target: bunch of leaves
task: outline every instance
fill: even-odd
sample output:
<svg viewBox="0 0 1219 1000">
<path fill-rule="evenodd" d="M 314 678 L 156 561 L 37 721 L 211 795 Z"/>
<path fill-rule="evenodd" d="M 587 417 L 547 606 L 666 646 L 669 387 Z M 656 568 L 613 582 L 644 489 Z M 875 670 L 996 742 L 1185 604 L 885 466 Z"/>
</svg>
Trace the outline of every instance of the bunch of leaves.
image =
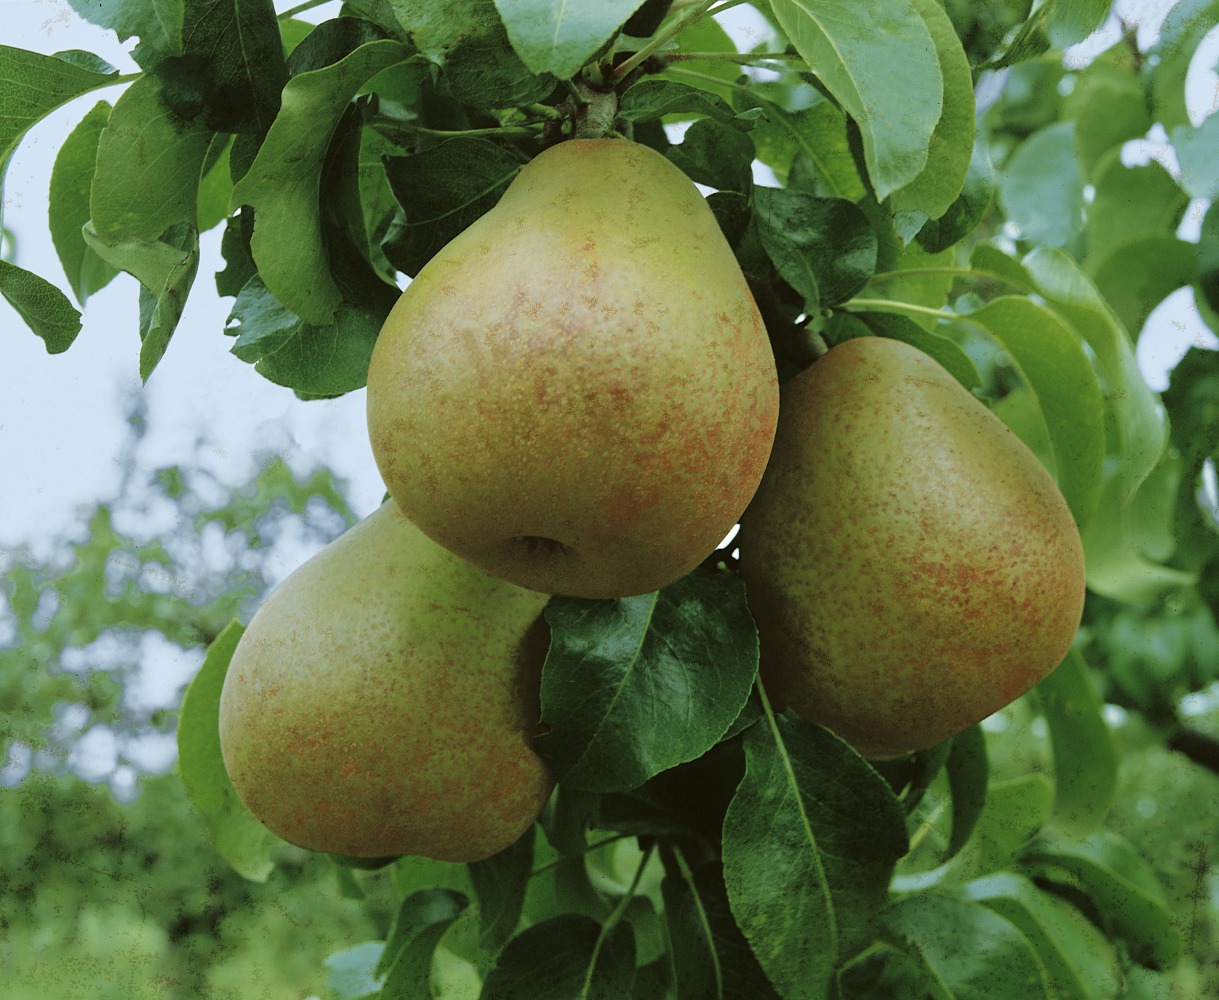
<svg viewBox="0 0 1219 1000">
<path fill-rule="evenodd" d="M 754 291 L 784 375 L 803 367 L 824 345 L 863 335 L 899 338 L 927 352 L 991 405 L 1055 475 L 1084 537 L 1096 636 L 1112 609 L 1208 599 L 1215 575 L 1187 541 L 1215 533 L 1198 493 L 1209 453 L 1184 445 L 1135 365 L 1134 341 L 1155 304 L 1185 286 L 1214 320 L 1216 210 L 1207 213 L 1198 245 L 1176 235 L 1186 203 L 1215 195 L 1215 121 L 1191 125 L 1183 101 L 1191 54 L 1214 20 L 1214 0 L 1178 3 L 1151 53 L 1125 43 L 1077 71 L 1064 68 L 1060 48 L 1085 38 L 1107 16 L 1109 3 L 1002 4 L 987 12 L 925 0 L 831 4 L 794 0 L 754 4 L 761 42 L 745 52 L 713 16 L 740 4 L 534 0 L 428 5 L 409 0 L 358 0 L 314 28 L 261 4 L 79 5 L 83 15 L 138 41 L 138 77 L 126 82 L 84 55 L 41 56 L 0 47 L 4 75 L 36 85 L 0 91 L 0 156 L 51 107 L 97 87 L 130 82 L 113 107 L 99 103 L 65 145 L 51 182 L 55 241 L 78 302 L 121 268 L 141 283 L 141 374 L 147 379 L 166 350 L 198 266 L 198 232 L 224 223 L 219 291 L 233 297 L 233 353 L 306 399 L 358 389 L 399 272 L 412 276 L 454 235 L 493 205 L 523 163 L 552 141 L 613 131 L 658 149 L 700 184 Z M 1183 937 L 1155 870 L 1106 820 L 1120 763 L 1083 644 L 1013 713 L 1029 739 L 1005 747 L 994 775 L 978 729 L 912 759 L 874 767 L 821 728 L 772 711 L 757 680 L 757 639 L 727 550 L 664 592 L 616 602 L 551 601 L 552 648 L 543 674 L 544 753 L 560 786 L 536 831 L 496 859 L 462 868 L 401 859 L 390 868 L 402 902 L 389 933 L 332 959 L 336 995 L 631 996 L 1116 996 L 1177 965 Z M 215 704 L 240 625 L 220 631 L 185 702 L 179 733 L 183 777 L 226 859 L 250 878 L 268 878 L 277 844 L 240 806 L 219 760 Z M 14 265 L 0 265 L 0 289 L 53 351 L 68 348 L 80 321 L 67 296 Z M 1183 171 L 1125 165 L 1120 149 L 1158 121 L 1168 132 Z M 1001 96 L 976 123 L 974 83 L 995 70 L 1006 74 Z M 756 183 L 755 162 L 769 168 L 780 186 Z"/>
</svg>

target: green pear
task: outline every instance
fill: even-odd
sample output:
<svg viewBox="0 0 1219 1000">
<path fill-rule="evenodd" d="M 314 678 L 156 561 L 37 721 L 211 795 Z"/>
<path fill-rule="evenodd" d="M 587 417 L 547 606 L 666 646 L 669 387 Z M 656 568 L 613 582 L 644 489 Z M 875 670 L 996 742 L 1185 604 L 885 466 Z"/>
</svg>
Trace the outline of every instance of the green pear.
<svg viewBox="0 0 1219 1000">
<path fill-rule="evenodd" d="M 1085 587 L 1082 545 L 1072 514 L 1050 475 L 1019 439 L 945 370 L 919 350 L 894 340 L 866 336 L 839 344 L 784 386 L 773 457 L 739 535 L 741 567 L 760 634 L 763 684 L 778 703 L 831 729 L 867 757 L 890 757 L 935 745 L 1015 700 L 1058 665 L 1068 650 L 1081 618 Z"/>
<path fill-rule="evenodd" d="M 621 597 L 659 589 L 692 569 L 713 551 L 737 520 L 758 486 L 772 443 L 778 408 L 777 375 L 765 329 L 744 277 L 706 202 L 682 171 L 650 148 L 620 139 L 567 140 L 544 151 L 521 170 L 496 206 L 440 250 L 406 289 L 384 324 L 371 359 L 366 400 L 372 449 L 390 494 L 407 516 L 434 540 L 493 574 L 533 590 L 594 598 Z"/>
<path fill-rule="evenodd" d="M 554 783 L 530 743 L 539 719 L 538 685 L 549 638 L 540 614 L 549 597 L 491 578 L 432 542 L 388 502 L 303 564 L 273 591 L 255 615 L 234 652 L 222 689 L 219 722 L 223 761 L 239 796 L 259 820 L 282 838 L 308 849 L 358 857 L 420 856 L 461 863 L 486 858 L 513 843 L 534 822 Z"/>
</svg>

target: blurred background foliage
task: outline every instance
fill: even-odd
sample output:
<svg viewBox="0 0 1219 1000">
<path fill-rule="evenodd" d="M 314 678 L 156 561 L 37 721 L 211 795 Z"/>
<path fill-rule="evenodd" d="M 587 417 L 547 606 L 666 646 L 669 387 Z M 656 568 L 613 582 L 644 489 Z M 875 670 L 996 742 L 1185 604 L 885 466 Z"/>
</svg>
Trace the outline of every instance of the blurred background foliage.
<svg viewBox="0 0 1219 1000">
<path fill-rule="evenodd" d="M 0 995 L 31 1000 L 296 997 L 324 994 L 327 971 L 322 961 L 335 949 L 384 934 L 393 911 L 387 897 L 378 903 L 376 873 L 361 874 L 372 898 L 353 898 L 354 880 L 323 857 L 283 845 L 272 877 L 262 885 L 244 880 L 215 851 L 173 768 L 174 711 L 210 640 L 233 617 L 247 618 L 264 592 L 310 551 L 341 532 L 353 519 L 339 485 L 324 471 L 300 474 L 272 456 L 254 478 L 233 488 L 197 464 L 147 470 L 136 460 L 145 420 L 133 403 L 119 489 L 113 497 L 82 512 L 79 526 L 60 536 L 43 552 L 25 548 L 0 553 L 0 759 L 7 762 L 0 774 Z"/>
</svg>

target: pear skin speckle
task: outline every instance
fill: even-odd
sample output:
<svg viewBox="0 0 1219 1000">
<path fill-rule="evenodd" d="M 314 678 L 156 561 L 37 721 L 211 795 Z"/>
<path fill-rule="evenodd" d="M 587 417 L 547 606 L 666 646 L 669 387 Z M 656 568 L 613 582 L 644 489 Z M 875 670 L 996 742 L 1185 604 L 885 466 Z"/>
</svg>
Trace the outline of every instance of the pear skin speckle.
<svg viewBox="0 0 1219 1000">
<path fill-rule="evenodd" d="M 548 641 L 540 614 L 549 597 L 494 579 L 435 544 L 406 520 L 390 501 L 293 572 L 264 602 L 234 651 L 220 699 L 220 739 L 225 766 L 241 799 L 268 828 L 288 841 L 313 850 L 360 857 L 418 856 L 462 863 L 485 858 L 507 847 L 534 822 L 554 783 L 530 742 L 539 720 L 538 686 Z"/>
<path fill-rule="evenodd" d="M 497 205 L 441 250 L 406 289 L 381 331 L 370 365 L 367 400 L 369 431 L 375 457 L 394 501 L 427 535 L 489 572 L 532 589 L 589 597 L 623 597 L 662 588 L 699 564 L 732 528 L 757 488 L 773 441 L 779 401 L 775 364 L 764 326 L 740 267 L 704 199 L 690 180 L 661 154 L 631 141 L 568 140 L 546 150 L 524 167 Z M 510 541 L 519 538 L 547 538 L 562 546 L 524 551 Z"/>
<path fill-rule="evenodd" d="M 1013 701 L 1055 668 L 1066 654 L 1081 619 L 1085 588 L 1083 548 L 1072 515 L 1049 473 L 1007 427 L 926 354 L 894 340 L 868 336 L 841 343 L 784 386 L 774 453 L 762 484 L 741 522 L 741 566 L 761 638 L 763 680 L 776 701 L 832 729 L 868 757 L 889 757 L 935 745 Z"/>
</svg>

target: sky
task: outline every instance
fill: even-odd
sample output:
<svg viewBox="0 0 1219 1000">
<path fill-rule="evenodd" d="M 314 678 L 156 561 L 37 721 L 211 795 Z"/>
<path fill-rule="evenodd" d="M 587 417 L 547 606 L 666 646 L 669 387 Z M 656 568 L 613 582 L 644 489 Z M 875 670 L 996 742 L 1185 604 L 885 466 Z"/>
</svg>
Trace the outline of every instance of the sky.
<svg viewBox="0 0 1219 1000">
<path fill-rule="evenodd" d="M 66 353 L 52 356 L 0 298 L 0 573 L 22 544 L 44 553 L 52 538 L 80 529 L 87 506 L 114 493 L 120 472 L 116 457 L 126 436 L 123 401 L 133 393 L 144 394 L 150 430 L 137 457 L 146 469 L 201 458 L 220 479 L 237 484 L 251 476 L 270 450 L 303 471 L 325 463 L 346 484 L 357 515 L 371 513 L 384 495 L 367 436 L 362 389 L 336 400 L 301 402 L 289 390 L 269 383 L 228 352 L 232 339 L 222 334 L 230 303 L 217 295 L 212 277 L 220 260 L 218 228 L 202 237 L 202 260 L 185 313 L 163 360 L 143 388 L 138 379 L 137 285 L 124 274 L 89 299 L 80 336 Z M 47 183 L 57 149 L 73 126 L 98 99 L 117 100 L 119 87 L 93 92 L 64 106 L 27 133 L 10 164 L 4 184 L 3 223 L 15 233 L 16 263 L 67 289 L 47 228 Z M 137 68 L 113 34 L 83 22 L 65 0 L 0 0 L 3 43 L 46 53 L 76 48 L 95 52 L 126 73 Z M 1219 345 L 1190 307 L 1191 293 L 1182 290 L 1162 305 L 1139 344 L 1139 358 L 1149 385 L 1162 390 L 1169 370 L 1190 345 Z M 1189 85 L 1195 123 L 1219 105 L 1219 78 L 1212 69 L 1219 56 L 1219 30 L 1195 62 Z M 169 650 L 151 651 L 147 668 L 150 686 L 158 677 L 166 704 L 172 703 L 181 682 L 198 664 Z M 1147 44 L 1171 2 L 1164 0 L 1124 0 L 1118 6 L 1124 17 L 1141 24 L 1141 41 Z M 95 746 L 82 745 L 82 756 L 100 776 L 114 766 L 113 745 L 99 732 Z M 1154 133 L 1147 142 L 1130 144 L 1129 161 L 1167 155 Z M 1075 54 L 1081 58 L 1112 43 L 1119 26 L 1114 21 Z M 281 579 L 312 552 L 288 550 L 271 573 Z M 1193 205 L 1180 235 L 1195 239 L 1204 206 Z M 330 17 L 337 3 L 307 13 L 311 21 Z M 749 17 L 749 8 L 735 8 L 733 17 Z"/>
</svg>

